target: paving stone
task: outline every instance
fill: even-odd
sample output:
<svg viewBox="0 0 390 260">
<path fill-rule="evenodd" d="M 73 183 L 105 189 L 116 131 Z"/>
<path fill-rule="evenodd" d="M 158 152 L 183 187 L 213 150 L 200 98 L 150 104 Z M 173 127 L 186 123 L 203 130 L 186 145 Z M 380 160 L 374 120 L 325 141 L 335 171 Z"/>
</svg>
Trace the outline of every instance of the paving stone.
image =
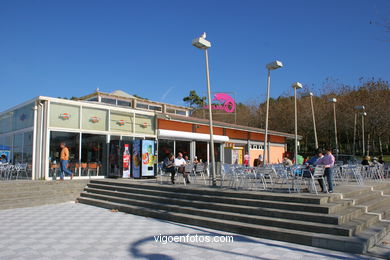
<svg viewBox="0 0 390 260">
<path fill-rule="evenodd" d="M 41 259 L 94 259 L 98 260 L 115 259 L 196 259 L 207 258 L 207 260 L 216 259 L 312 259 L 320 260 L 331 259 L 372 259 L 372 258 L 338 252 L 282 242 L 256 238 L 174 223 L 117 212 L 113 213 L 108 210 L 77 203 L 64 203 L 58 204 L 16 209 L 0 210 L 0 219 L 10 220 L 0 225 L 0 259 L 26 259 L 30 260 Z M 159 242 L 155 243 L 154 236 L 165 235 L 234 235 L 234 243 L 168 243 L 164 245 Z"/>
</svg>

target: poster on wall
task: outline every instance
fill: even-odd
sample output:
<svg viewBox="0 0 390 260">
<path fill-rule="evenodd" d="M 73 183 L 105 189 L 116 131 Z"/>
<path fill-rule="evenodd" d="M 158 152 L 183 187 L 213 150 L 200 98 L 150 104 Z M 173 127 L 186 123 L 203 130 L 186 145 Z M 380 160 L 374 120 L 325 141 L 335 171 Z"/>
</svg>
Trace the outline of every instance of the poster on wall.
<svg viewBox="0 0 390 260">
<path fill-rule="evenodd" d="M 125 148 L 123 154 L 123 178 L 130 178 L 130 164 L 131 166 L 130 156 L 129 145 L 127 144 L 125 144 L 124 147 Z"/>
<path fill-rule="evenodd" d="M 133 139 L 133 155 L 132 160 L 133 158 L 132 164 L 132 168 L 133 178 L 140 178 L 141 168 L 141 140 L 139 140 L 135 139 L 134 141 Z"/>
<path fill-rule="evenodd" d="M 148 140 L 143 140 L 142 143 L 142 176 L 154 176 L 154 141 Z"/>
</svg>

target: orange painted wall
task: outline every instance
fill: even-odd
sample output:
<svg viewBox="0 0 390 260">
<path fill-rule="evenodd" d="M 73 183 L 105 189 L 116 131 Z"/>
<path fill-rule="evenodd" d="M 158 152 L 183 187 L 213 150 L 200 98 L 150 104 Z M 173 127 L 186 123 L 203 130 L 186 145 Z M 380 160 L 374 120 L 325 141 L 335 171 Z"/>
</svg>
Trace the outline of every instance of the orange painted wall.
<svg viewBox="0 0 390 260">
<path fill-rule="evenodd" d="M 210 130 L 209 126 L 201 125 L 197 125 L 196 124 L 197 128 L 195 128 L 196 133 L 210 134 Z M 219 127 L 213 127 L 213 133 L 216 135 L 223 135 L 223 129 Z"/>
<path fill-rule="evenodd" d="M 255 133 L 251 132 L 250 134 L 251 140 L 258 141 L 264 141 L 264 139 L 265 135 L 260 133 Z"/>
<path fill-rule="evenodd" d="M 240 139 L 247 140 L 248 136 L 248 133 L 244 131 L 230 129 L 226 129 L 226 134 L 229 138 L 236 139 Z"/>
<path fill-rule="evenodd" d="M 270 142 L 279 143 L 285 143 L 285 137 L 278 136 L 272 135 L 270 135 Z"/>
<path fill-rule="evenodd" d="M 158 129 L 173 130 L 177 131 L 192 132 L 192 124 L 180 122 L 166 120 L 158 119 Z"/>
<path fill-rule="evenodd" d="M 270 146 L 270 163 L 281 163 L 283 159 L 283 154 L 285 151 L 284 147 L 276 146 Z"/>
</svg>

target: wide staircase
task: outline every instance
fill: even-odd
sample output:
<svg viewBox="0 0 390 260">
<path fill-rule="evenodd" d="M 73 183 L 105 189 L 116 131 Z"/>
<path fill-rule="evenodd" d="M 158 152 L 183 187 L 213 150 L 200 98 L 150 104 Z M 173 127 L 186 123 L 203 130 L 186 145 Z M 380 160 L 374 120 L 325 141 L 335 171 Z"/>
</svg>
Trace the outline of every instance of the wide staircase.
<svg viewBox="0 0 390 260">
<path fill-rule="evenodd" d="M 224 231 L 257 237 L 283 241 L 323 248 L 360 254 L 365 253 L 382 239 L 390 229 L 389 215 L 390 211 L 390 182 L 363 186 L 349 185 L 338 187 L 341 193 L 317 196 L 312 194 L 293 194 L 251 191 L 238 191 L 226 189 L 202 187 L 193 185 L 184 186 L 162 185 L 145 181 L 115 180 L 92 180 L 78 198 L 78 202 L 110 209 L 116 209 L 123 212 Z"/>
<path fill-rule="evenodd" d="M 6 209 L 27 207 L 38 206 L 48 204 L 53 204 L 72 201 L 75 201 L 89 181 L 89 180 L 56 181 L 49 181 L 39 180 L 35 181 L 29 180 L 15 180 L 11 181 L 4 181 L 0 182 L 0 209 Z"/>
</svg>

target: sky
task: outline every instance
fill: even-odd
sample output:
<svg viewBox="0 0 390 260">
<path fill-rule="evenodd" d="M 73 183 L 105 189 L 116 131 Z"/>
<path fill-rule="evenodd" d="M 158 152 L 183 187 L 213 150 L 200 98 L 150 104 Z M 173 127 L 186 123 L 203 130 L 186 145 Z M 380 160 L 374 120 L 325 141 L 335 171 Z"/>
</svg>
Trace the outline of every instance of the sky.
<svg viewBox="0 0 390 260">
<path fill-rule="evenodd" d="M 0 85 L 1 93 L 0 112 L 37 96 L 65 97 L 82 96 L 93 92 L 98 88 L 105 93 L 118 89 L 153 100 L 180 105 L 184 104 L 182 100 L 192 89 L 206 96 L 205 60 L 203 52 L 191 45 L 192 40 L 205 32 L 212 46 L 209 50 L 211 88 L 212 92 L 234 92 L 237 102 L 261 102 L 266 95 L 267 73 L 265 65 L 274 60 L 281 60 L 285 67 L 271 72 L 271 97 L 277 97 L 285 93 L 292 93 L 291 83 L 298 81 L 314 90 L 322 86 L 327 77 L 349 85 L 358 85 L 360 77 L 390 80 L 390 34 L 381 25 L 390 14 L 390 0 L 294 0 L 265 1 L 259 0 L 205 0 L 192 1 L 156 0 L 133 1 L 129 0 L 0 0 Z"/>
</svg>

